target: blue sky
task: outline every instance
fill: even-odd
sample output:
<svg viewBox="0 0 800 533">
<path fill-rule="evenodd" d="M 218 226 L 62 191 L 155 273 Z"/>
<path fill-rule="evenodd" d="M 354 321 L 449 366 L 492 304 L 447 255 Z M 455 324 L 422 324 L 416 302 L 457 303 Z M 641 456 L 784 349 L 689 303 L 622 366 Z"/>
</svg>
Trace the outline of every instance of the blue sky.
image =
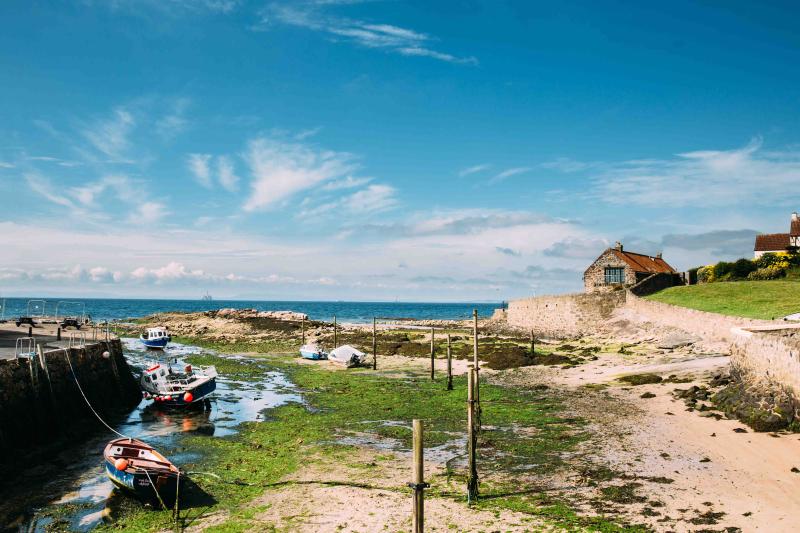
<svg viewBox="0 0 800 533">
<path fill-rule="evenodd" d="M 629 250 L 663 254 L 678 269 L 751 254 L 754 233 L 786 231 L 790 213 L 800 207 L 800 33 L 800 10 L 789 3 L 675 2 L 660 7 L 640 2 L 573 2 L 569 4 L 465 0 L 460 2 L 326 0 L 281 2 L 234 0 L 89 0 L 81 1 L 7 1 L 0 6 L 0 65 L 4 80 L 0 85 L 0 290 L 6 295 L 197 297 L 207 290 L 217 298 L 400 300 L 487 300 L 580 290 L 582 270 L 608 245 L 621 239 Z"/>
</svg>

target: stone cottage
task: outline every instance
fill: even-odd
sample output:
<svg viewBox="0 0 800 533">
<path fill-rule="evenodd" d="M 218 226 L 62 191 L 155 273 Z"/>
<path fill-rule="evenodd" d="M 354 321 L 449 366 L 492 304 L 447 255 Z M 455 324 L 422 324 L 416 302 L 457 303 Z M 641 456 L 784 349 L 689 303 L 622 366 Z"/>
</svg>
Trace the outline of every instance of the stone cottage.
<svg viewBox="0 0 800 533">
<path fill-rule="evenodd" d="M 790 222 L 790 229 L 789 233 L 766 234 L 757 235 L 755 239 L 754 253 L 754 257 L 758 258 L 766 253 L 789 252 L 797 251 L 800 247 L 800 219 L 797 212 L 792 212 Z"/>
<path fill-rule="evenodd" d="M 651 275 L 659 273 L 676 274 L 675 270 L 658 253 L 655 257 L 623 250 L 623 244 L 617 242 L 613 248 L 606 249 L 586 270 L 584 274 L 584 286 L 587 293 L 608 291 L 617 288 L 631 286 Z"/>
</svg>

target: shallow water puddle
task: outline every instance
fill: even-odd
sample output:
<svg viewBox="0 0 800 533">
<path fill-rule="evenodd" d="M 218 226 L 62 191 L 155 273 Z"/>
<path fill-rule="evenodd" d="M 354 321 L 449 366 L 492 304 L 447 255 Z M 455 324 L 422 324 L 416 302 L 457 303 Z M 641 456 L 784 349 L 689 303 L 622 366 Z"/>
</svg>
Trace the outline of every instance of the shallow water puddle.
<svg viewBox="0 0 800 533">
<path fill-rule="evenodd" d="M 112 426 L 121 433 L 145 440 L 164 453 L 179 466 L 199 459 L 198 454 L 184 450 L 180 442 L 184 435 L 222 437 L 236 433 L 238 424 L 247 421 L 262 421 L 265 409 L 291 402 L 302 402 L 301 396 L 285 375 L 277 371 L 266 371 L 259 381 L 233 380 L 221 374 L 217 377 L 217 388 L 209 410 L 178 411 L 161 409 L 152 402 L 144 400 L 126 417 Z M 102 462 L 102 449 L 113 435 L 103 434 L 75 447 L 70 456 L 83 458 L 72 464 L 55 478 L 51 478 L 29 500 L 50 498 L 50 503 L 42 508 L 22 511 L 29 517 L 20 525 L 20 531 L 45 532 L 57 522 L 74 531 L 88 531 L 98 526 L 120 505 L 129 499 L 118 492 L 106 477 Z M 158 358 L 158 352 L 147 352 L 137 339 L 124 338 L 122 342 L 126 358 L 135 374 L 153 363 L 156 358 L 161 362 L 169 362 L 181 369 L 185 364 L 184 358 L 197 354 L 214 352 L 194 346 L 173 343 Z"/>
</svg>

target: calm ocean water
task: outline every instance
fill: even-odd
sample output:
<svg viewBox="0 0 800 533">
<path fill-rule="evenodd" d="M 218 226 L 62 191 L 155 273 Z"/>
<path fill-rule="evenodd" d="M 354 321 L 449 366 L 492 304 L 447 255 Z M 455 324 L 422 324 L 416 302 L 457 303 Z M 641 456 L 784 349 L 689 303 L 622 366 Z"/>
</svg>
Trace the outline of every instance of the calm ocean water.
<svg viewBox="0 0 800 533">
<path fill-rule="evenodd" d="M 54 299 L 44 302 L 45 315 L 54 316 L 58 307 L 58 315 L 76 315 L 81 306 L 73 302 L 85 303 L 86 313 L 98 320 L 136 318 L 159 312 L 176 311 L 196 312 L 226 308 L 254 308 L 258 310 L 289 310 L 305 313 L 312 319 L 330 321 L 334 314 L 340 322 L 370 322 L 373 317 L 427 319 L 462 319 L 470 317 L 473 309 L 477 309 L 481 317 L 490 316 L 494 309 L 500 307 L 501 303 L 423 303 L 357 302 L 271 301 L 228 301 L 118 299 L 91 299 L 63 300 Z M 6 298 L 4 318 L 13 318 L 27 314 L 29 298 Z M 34 315 L 41 315 L 41 300 L 30 303 Z"/>
</svg>

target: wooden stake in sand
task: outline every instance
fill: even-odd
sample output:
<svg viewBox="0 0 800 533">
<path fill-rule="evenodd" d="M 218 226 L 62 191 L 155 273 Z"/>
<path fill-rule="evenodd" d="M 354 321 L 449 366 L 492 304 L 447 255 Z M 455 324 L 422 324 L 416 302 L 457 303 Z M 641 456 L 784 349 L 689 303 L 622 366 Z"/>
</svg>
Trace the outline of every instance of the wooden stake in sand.
<svg viewBox="0 0 800 533">
<path fill-rule="evenodd" d="M 480 371 L 478 352 L 478 314 L 477 309 L 473 309 L 473 362 L 475 374 L 474 399 L 475 405 L 474 416 L 475 414 L 475 425 L 476 431 L 480 431 L 481 427 L 481 413 L 479 385 L 480 377 L 479 369 Z"/>
<path fill-rule="evenodd" d="M 373 336 L 372 341 L 373 363 L 373 370 L 377 370 L 377 345 L 376 322 L 376 317 L 373 317 Z"/>
<path fill-rule="evenodd" d="M 334 349 L 339 347 L 338 346 L 338 345 L 337 324 L 337 323 L 336 315 L 333 316 L 334 339 Z"/>
<path fill-rule="evenodd" d="M 305 345 L 305 317 L 304 315 L 301 319 L 301 345 Z"/>
<path fill-rule="evenodd" d="M 424 530 L 424 489 L 429 487 L 430 485 L 424 482 L 423 439 L 423 426 L 421 420 L 415 418 L 412 425 L 413 429 L 413 452 L 412 456 L 413 466 L 413 482 L 408 484 L 414 491 L 412 513 L 412 533 L 422 533 Z"/>
<path fill-rule="evenodd" d="M 531 356 L 535 355 L 535 338 L 533 330 L 530 330 L 530 346 Z"/>
<path fill-rule="evenodd" d="M 430 356 L 430 373 L 431 381 L 435 379 L 435 331 L 433 327 L 431 327 L 431 333 Z"/>
<path fill-rule="evenodd" d="M 452 362 L 451 342 L 451 338 L 449 332 L 447 335 L 447 390 L 453 390 Z"/>
<path fill-rule="evenodd" d="M 477 431 L 475 417 L 477 402 L 475 398 L 477 377 L 476 369 L 469 364 L 468 375 L 467 421 L 467 444 L 468 464 L 467 489 L 468 505 L 477 500 L 478 496 L 478 478 L 476 462 L 477 436 Z"/>
</svg>

